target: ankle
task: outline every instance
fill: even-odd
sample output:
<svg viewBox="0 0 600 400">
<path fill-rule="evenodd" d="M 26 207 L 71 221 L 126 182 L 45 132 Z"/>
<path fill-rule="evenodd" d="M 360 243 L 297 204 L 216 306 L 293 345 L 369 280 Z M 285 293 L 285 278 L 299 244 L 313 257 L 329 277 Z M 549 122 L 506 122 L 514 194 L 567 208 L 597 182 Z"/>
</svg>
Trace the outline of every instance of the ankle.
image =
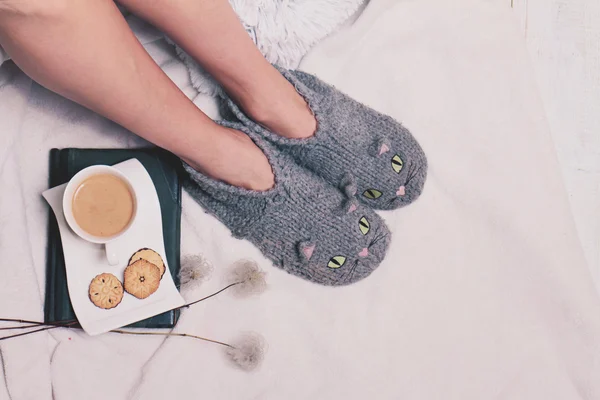
<svg viewBox="0 0 600 400">
<path fill-rule="evenodd" d="M 317 121 L 306 101 L 296 92 L 294 96 L 290 96 L 275 102 L 267 102 L 247 107 L 242 106 L 244 110 L 254 121 L 270 130 L 274 133 L 287 138 L 294 139 L 301 139 L 313 136 L 317 128 Z"/>
<path fill-rule="evenodd" d="M 315 117 L 306 101 L 296 90 L 293 85 L 284 78 L 278 71 L 273 68 L 274 74 L 268 79 L 264 79 L 264 84 L 251 90 L 231 94 L 246 114 L 256 122 L 282 137 L 301 139 L 314 135 L 317 125 Z"/>
</svg>

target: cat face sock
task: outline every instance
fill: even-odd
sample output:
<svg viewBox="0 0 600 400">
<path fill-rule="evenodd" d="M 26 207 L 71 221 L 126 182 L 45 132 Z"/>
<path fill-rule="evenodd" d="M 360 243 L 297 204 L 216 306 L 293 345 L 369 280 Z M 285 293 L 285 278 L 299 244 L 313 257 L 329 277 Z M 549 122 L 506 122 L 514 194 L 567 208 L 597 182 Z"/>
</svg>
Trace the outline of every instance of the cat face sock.
<svg viewBox="0 0 600 400">
<path fill-rule="evenodd" d="M 358 199 L 364 204 L 375 209 L 395 209 L 406 205 L 418 198 L 422 191 L 427 174 L 427 161 L 423 151 L 410 132 L 398 122 L 388 116 L 379 113 L 354 100 L 312 75 L 298 71 L 279 70 L 292 83 L 307 102 L 315 116 L 318 126 L 314 136 L 306 139 L 288 139 L 275 134 L 248 118 L 230 99 L 226 99 L 229 107 L 238 119 L 251 129 L 270 141 L 284 153 L 292 157 L 297 163 L 319 175 L 334 186 L 350 184 L 356 187 Z"/>
<path fill-rule="evenodd" d="M 249 135 L 269 159 L 275 178 L 275 187 L 267 191 L 254 191 L 229 185 L 206 176 L 184 164 L 190 178 L 186 180 L 186 189 L 203 207 L 206 211 L 212 214 L 231 230 L 234 237 L 248 240 L 256 246 L 277 266 L 292 274 L 323 285 L 346 285 L 357 281 L 369 275 L 383 260 L 390 240 L 390 233 L 384 222 L 371 210 L 361 205 L 355 198 L 356 187 L 349 182 L 343 191 L 331 186 L 321 178 L 297 165 L 294 161 L 241 124 L 222 122 L 224 126 L 242 131 Z"/>
</svg>

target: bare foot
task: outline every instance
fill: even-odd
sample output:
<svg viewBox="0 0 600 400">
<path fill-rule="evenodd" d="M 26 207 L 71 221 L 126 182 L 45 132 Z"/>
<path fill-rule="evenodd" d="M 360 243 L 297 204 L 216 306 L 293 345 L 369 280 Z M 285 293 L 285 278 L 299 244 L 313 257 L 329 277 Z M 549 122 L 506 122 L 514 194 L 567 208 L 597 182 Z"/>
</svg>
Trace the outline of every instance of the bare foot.
<svg viewBox="0 0 600 400">
<path fill-rule="evenodd" d="M 214 134 L 214 140 L 210 145 L 209 151 L 197 151 L 192 157 L 181 157 L 193 168 L 211 177 L 229 184 L 251 190 L 264 191 L 274 188 L 275 180 L 271 166 L 267 158 L 248 136 L 242 132 L 215 124 L 215 129 L 219 131 Z"/>
<path fill-rule="evenodd" d="M 268 77 L 261 80 L 262 85 L 253 88 L 251 92 L 241 93 L 235 97 L 245 112 L 256 122 L 264 126 L 273 132 L 283 137 L 300 139 L 313 136 L 317 128 L 317 121 L 305 100 L 296 90 L 276 69 L 269 65 Z"/>
</svg>

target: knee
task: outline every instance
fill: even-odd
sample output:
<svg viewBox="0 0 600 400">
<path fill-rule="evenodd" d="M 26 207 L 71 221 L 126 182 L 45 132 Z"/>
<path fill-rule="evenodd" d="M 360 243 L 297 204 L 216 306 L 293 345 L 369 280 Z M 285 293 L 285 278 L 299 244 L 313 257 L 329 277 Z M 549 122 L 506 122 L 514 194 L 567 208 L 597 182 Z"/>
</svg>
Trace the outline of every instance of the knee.
<svg viewBox="0 0 600 400">
<path fill-rule="evenodd" d="M 23 17 L 34 16 L 38 17 L 42 16 L 48 17 L 64 15 L 67 12 L 69 5 L 73 0 L 0 0 L 0 14 L 5 16 L 8 15 L 19 16 Z"/>
</svg>

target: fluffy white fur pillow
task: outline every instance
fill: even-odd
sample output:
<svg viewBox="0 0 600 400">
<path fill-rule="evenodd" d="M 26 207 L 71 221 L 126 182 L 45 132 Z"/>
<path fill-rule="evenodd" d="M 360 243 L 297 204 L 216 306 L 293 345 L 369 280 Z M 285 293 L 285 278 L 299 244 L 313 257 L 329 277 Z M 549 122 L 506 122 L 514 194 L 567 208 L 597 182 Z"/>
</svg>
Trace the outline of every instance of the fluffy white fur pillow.
<svg viewBox="0 0 600 400">
<path fill-rule="evenodd" d="M 274 64 L 287 68 L 296 68 L 305 54 L 309 51 L 311 47 L 341 26 L 346 21 L 358 10 L 365 0 L 229 0 L 232 6 L 239 16 L 247 31 L 267 60 Z M 193 59 L 180 48 L 176 46 L 177 52 L 189 70 L 192 84 L 199 92 L 210 95 L 214 94 L 220 88 Z"/>
</svg>

